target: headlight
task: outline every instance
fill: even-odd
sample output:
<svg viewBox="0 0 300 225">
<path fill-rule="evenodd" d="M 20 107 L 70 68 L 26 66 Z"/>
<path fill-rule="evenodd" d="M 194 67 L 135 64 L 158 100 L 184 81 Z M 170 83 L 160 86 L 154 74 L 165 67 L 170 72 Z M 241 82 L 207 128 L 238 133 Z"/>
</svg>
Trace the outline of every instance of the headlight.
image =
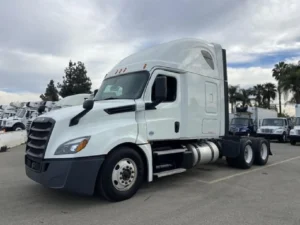
<svg viewBox="0 0 300 225">
<path fill-rule="evenodd" d="M 86 136 L 86 137 L 77 138 L 66 142 L 59 146 L 55 152 L 55 155 L 74 154 L 84 149 L 88 143 L 90 138 L 90 136 Z"/>
<path fill-rule="evenodd" d="M 257 129 L 257 133 L 261 133 L 261 129 Z"/>
<path fill-rule="evenodd" d="M 290 134 L 295 134 L 295 130 L 290 130 Z"/>
</svg>

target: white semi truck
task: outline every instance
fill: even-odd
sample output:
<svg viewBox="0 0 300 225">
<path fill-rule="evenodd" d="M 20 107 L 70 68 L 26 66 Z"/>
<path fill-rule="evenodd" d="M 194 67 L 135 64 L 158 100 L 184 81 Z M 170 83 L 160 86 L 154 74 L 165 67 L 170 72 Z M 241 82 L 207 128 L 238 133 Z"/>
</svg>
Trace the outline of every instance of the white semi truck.
<svg viewBox="0 0 300 225">
<path fill-rule="evenodd" d="M 265 165 L 271 152 L 269 142 L 262 138 L 228 136 L 229 127 L 228 92 L 226 58 L 226 51 L 219 45 L 195 39 L 180 39 L 151 48 L 127 57 L 114 67 L 106 76 L 94 99 L 85 101 L 83 106 L 76 106 L 50 112 L 39 117 L 34 121 L 31 127 L 26 147 L 25 168 L 27 176 L 33 180 L 49 188 L 62 189 L 77 193 L 91 195 L 96 191 L 110 201 L 119 201 L 127 199 L 133 196 L 145 180 L 150 182 L 154 179 L 174 174 L 182 173 L 200 164 L 212 163 L 225 156 L 229 165 L 246 169 L 250 168 L 252 164 Z"/>
<path fill-rule="evenodd" d="M 39 101 L 37 102 L 27 102 L 27 103 L 20 105 L 22 106 L 11 104 L 11 105 L 16 107 L 17 112 L 15 116 L 9 118 L 5 121 L 3 122 L 2 127 L 7 131 L 12 131 L 25 130 L 27 124 L 30 119 L 30 118 L 39 116 L 37 110 L 41 104 L 41 102 Z M 53 104 L 55 103 L 51 102 L 49 103 Z"/>
</svg>

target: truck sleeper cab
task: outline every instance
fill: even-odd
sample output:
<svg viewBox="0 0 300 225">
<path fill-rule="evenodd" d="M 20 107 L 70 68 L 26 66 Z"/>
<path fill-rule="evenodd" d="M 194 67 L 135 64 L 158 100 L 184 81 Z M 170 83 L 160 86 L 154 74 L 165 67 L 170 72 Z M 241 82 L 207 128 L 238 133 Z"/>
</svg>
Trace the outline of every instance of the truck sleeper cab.
<svg viewBox="0 0 300 225">
<path fill-rule="evenodd" d="M 145 179 L 150 183 L 153 179 L 184 172 L 200 164 L 212 163 L 225 155 L 229 165 L 246 169 L 251 167 L 253 163 L 265 166 L 271 153 L 269 143 L 263 138 L 243 138 L 228 136 L 229 123 L 228 114 L 228 91 L 226 63 L 226 53 L 220 45 L 194 39 L 182 39 L 160 45 L 129 56 L 116 65 L 106 76 L 94 99 L 84 101 L 83 108 L 79 106 L 65 108 L 42 115 L 34 120 L 30 129 L 26 147 L 25 164 L 26 173 L 29 178 L 48 187 L 56 189 L 63 189 L 78 193 L 91 195 L 95 191 L 100 193 L 105 198 L 112 201 L 120 201 L 132 197 L 137 191 Z"/>
</svg>

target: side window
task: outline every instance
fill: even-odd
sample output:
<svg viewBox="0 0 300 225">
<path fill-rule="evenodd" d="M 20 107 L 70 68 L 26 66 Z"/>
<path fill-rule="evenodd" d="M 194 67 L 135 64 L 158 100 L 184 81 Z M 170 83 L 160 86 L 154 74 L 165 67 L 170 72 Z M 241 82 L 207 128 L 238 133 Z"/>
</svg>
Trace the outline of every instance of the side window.
<svg viewBox="0 0 300 225">
<path fill-rule="evenodd" d="M 285 125 L 288 125 L 287 120 L 283 120 L 285 121 Z"/>
<path fill-rule="evenodd" d="M 30 111 L 27 111 L 26 113 L 26 117 L 27 119 L 30 115 Z"/>
<path fill-rule="evenodd" d="M 205 60 L 208 64 L 213 71 L 214 69 L 214 64 L 213 59 L 211 55 L 208 51 L 202 50 L 201 49 L 202 56 L 203 56 Z"/>
<path fill-rule="evenodd" d="M 163 102 L 172 102 L 176 100 L 177 94 L 177 82 L 176 78 L 168 76 L 164 76 L 167 78 L 167 99 Z M 155 101 L 155 81 L 152 87 L 152 95 L 151 97 L 152 101 Z M 165 75 L 159 75 L 156 77 L 160 77 Z"/>
</svg>

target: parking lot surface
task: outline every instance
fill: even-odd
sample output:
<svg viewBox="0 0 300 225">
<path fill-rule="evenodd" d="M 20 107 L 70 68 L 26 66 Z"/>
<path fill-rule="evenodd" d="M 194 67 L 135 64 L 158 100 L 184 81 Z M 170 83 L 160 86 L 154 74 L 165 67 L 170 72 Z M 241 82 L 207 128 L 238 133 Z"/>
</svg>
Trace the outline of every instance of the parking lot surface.
<svg viewBox="0 0 300 225">
<path fill-rule="evenodd" d="M 142 225 L 161 225 L 166 224 L 170 225 L 183 224 L 220 225 L 229 224 L 234 225 L 281 224 L 300 224 L 300 146 L 293 146 L 286 144 L 272 143 L 272 150 L 274 155 L 270 157 L 269 162 L 265 167 L 254 166 L 251 170 L 242 170 L 229 168 L 224 160 L 220 160 L 217 164 L 202 166 L 179 175 L 163 178 L 144 186 L 132 199 L 117 203 L 107 202 L 98 197 L 85 197 L 45 188 L 27 178 L 24 171 L 24 146 L 11 149 L 7 152 L 0 154 L 0 225 L 7 225 L 61 224 L 84 225 L 96 224 L 123 225 L 131 224 Z"/>
</svg>

